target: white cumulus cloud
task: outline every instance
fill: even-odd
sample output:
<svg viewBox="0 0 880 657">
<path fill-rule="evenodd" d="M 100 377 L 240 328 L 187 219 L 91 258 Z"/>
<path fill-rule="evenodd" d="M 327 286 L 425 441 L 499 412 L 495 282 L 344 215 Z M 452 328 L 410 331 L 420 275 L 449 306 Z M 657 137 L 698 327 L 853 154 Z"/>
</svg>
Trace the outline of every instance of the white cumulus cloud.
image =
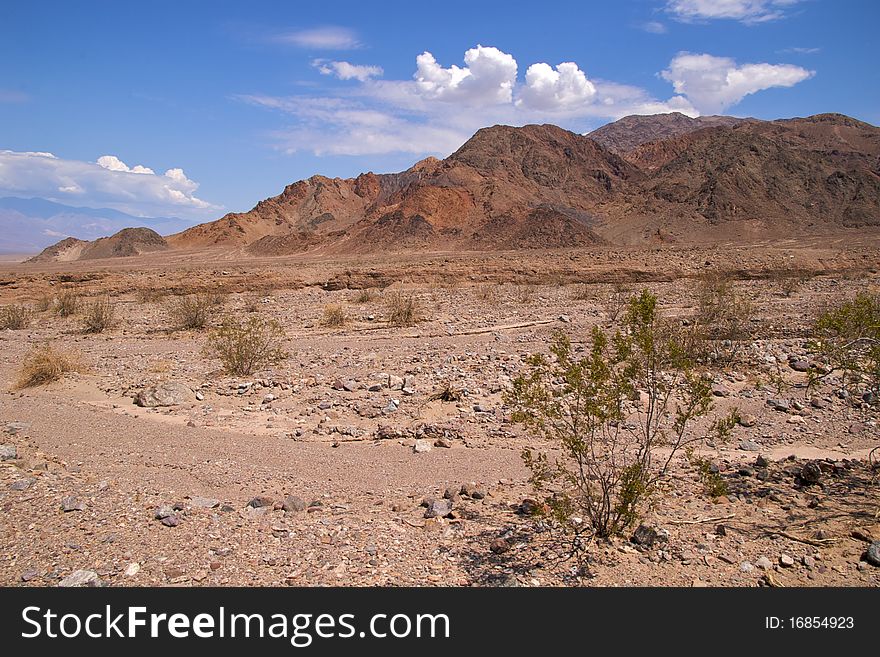
<svg viewBox="0 0 880 657">
<path fill-rule="evenodd" d="M 784 17 L 786 9 L 798 3 L 800 0 L 668 0 L 666 9 L 681 21 L 692 21 L 722 19 L 736 20 L 747 24 L 760 23 L 779 19 Z"/>
<path fill-rule="evenodd" d="M 372 65 L 360 65 L 352 64 L 346 61 L 330 61 L 322 59 L 317 59 L 312 61 L 312 65 L 317 68 L 320 73 L 324 75 L 331 75 L 341 80 L 356 80 L 362 82 L 372 78 L 382 76 L 384 71 L 381 67 Z"/>
<path fill-rule="evenodd" d="M 482 104 L 507 103 L 511 102 L 517 74 L 517 62 L 512 56 L 495 48 L 478 45 L 466 51 L 464 57 L 465 67 L 452 66 L 445 68 L 440 65 L 431 53 L 426 51 L 416 58 L 417 70 L 414 77 L 421 93 L 428 98 L 444 101 L 456 101 L 465 104 Z"/>
<path fill-rule="evenodd" d="M 113 208 L 138 216 L 175 216 L 196 219 L 209 218 L 222 208 L 196 197 L 199 184 L 188 178 L 181 168 L 173 168 L 160 175 L 142 165 L 130 167 L 114 155 L 101 156 L 96 162 L 63 159 L 46 152 L 19 152 L 4 150 L 0 152 L 0 196 L 40 197 L 64 203 L 75 199 L 78 205 Z"/>
<path fill-rule="evenodd" d="M 749 94 L 775 87 L 790 87 L 813 76 L 814 72 L 795 65 L 760 63 L 738 65 L 732 58 L 682 52 L 675 56 L 667 69 L 661 72 L 661 77 L 672 83 L 676 93 L 683 95 L 702 113 L 716 113 L 736 104 Z"/>
<path fill-rule="evenodd" d="M 545 63 L 536 63 L 528 67 L 525 77 L 525 84 L 520 91 L 518 103 L 532 109 L 552 111 L 566 110 L 582 106 L 590 102 L 596 96 L 596 87 L 579 68 L 577 64 L 572 62 L 563 62 L 554 68 Z"/>
</svg>

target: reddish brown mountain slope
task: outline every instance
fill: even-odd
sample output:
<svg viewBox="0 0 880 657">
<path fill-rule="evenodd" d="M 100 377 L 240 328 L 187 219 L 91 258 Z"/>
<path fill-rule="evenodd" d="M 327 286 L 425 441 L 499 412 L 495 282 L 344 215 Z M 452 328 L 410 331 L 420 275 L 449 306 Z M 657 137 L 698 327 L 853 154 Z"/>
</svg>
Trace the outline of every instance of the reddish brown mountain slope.
<svg viewBox="0 0 880 657">
<path fill-rule="evenodd" d="M 678 112 L 665 114 L 651 115 L 631 115 L 601 127 L 586 136 L 598 142 L 613 152 L 624 156 L 643 144 L 675 137 L 696 131 L 707 127 L 722 126 L 733 126 L 743 120 L 734 117 L 722 116 L 704 116 L 692 118 Z"/>
</svg>

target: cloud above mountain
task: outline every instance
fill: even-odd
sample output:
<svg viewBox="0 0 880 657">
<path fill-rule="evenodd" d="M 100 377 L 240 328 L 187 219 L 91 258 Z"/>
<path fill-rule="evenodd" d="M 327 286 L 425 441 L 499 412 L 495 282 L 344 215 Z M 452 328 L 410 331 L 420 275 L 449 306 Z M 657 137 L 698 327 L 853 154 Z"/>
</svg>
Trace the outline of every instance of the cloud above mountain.
<svg viewBox="0 0 880 657">
<path fill-rule="evenodd" d="M 672 85 L 672 95 L 658 98 L 644 88 L 594 77 L 579 62 L 534 62 L 523 69 L 515 56 L 496 47 L 478 44 L 464 52 L 461 64 L 440 61 L 430 50 L 417 55 L 412 79 L 385 79 L 382 67 L 374 64 L 353 64 L 343 61 L 313 60 L 320 73 L 353 83 L 316 93 L 285 96 L 254 93 L 236 95 L 237 100 L 285 114 L 287 124 L 268 134 L 277 149 L 288 153 L 311 152 L 320 155 L 357 155 L 401 153 L 447 155 L 464 142 L 477 128 L 495 124 L 523 125 L 529 123 L 553 122 L 573 130 L 583 130 L 599 119 L 616 119 L 629 114 L 650 114 L 676 111 L 692 116 L 731 108 L 748 95 L 774 87 L 790 87 L 811 77 L 813 72 L 794 65 L 765 63 L 740 64 L 728 57 L 681 52 L 657 76 Z"/>
<path fill-rule="evenodd" d="M 0 196 L 38 197 L 81 206 L 112 208 L 138 216 L 173 216 L 197 219 L 208 218 L 223 208 L 196 197 L 198 183 L 188 178 L 181 168 L 172 168 L 159 175 L 151 168 L 141 165 L 130 166 L 114 155 L 105 155 L 92 162 L 59 158 L 48 152 L 17 152 L 3 149 L 0 153 Z"/>
</svg>

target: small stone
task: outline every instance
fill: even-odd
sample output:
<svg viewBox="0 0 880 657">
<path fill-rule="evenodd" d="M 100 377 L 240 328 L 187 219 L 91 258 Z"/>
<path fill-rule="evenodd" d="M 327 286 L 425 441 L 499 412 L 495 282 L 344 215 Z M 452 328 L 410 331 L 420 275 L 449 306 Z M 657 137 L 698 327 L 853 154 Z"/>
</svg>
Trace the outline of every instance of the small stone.
<svg viewBox="0 0 880 657">
<path fill-rule="evenodd" d="M 459 487 L 449 487 L 444 491 L 443 498 L 454 501 L 459 499 Z"/>
<path fill-rule="evenodd" d="M 424 514 L 424 517 L 430 519 L 430 518 L 445 517 L 449 516 L 452 512 L 452 508 L 453 504 L 451 500 L 442 499 L 440 500 L 434 500 L 427 509 Z"/>
<path fill-rule="evenodd" d="M 434 441 L 433 446 L 439 448 L 445 448 L 447 449 L 453 447 L 452 441 L 444 437 L 440 437 Z"/>
<path fill-rule="evenodd" d="M 178 382 L 170 381 L 153 386 L 147 388 L 138 392 L 134 399 L 135 404 L 142 407 L 164 407 L 184 404 L 190 401 L 194 396 L 192 390 L 188 387 Z"/>
<path fill-rule="evenodd" d="M 755 461 L 755 467 L 762 468 L 766 468 L 769 466 L 769 462 L 767 458 L 763 455 L 759 455 Z"/>
<path fill-rule="evenodd" d="M 765 556 L 760 556 L 755 562 L 755 566 L 764 570 L 768 570 L 768 569 L 772 568 L 772 562 Z"/>
<path fill-rule="evenodd" d="M 816 561 L 814 557 L 807 555 L 802 557 L 802 562 L 805 567 L 809 569 L 813 569 L 815 567 Z"/>
<path fill-rule="evenodd" d="M 730 392 L 724 385 L 720 384 L 716 384 L 712 386 L 711 391 L 713 396 L 725 398 L 730 396 Z"/>
<path fill-rule="evenodd" d="M 790 410 L 790 406 L 788 402 L 784 400 L 780 399 L 771 399 L 767 401 L 767 405 L 777 411 L 782 412 L 787 412 Z"/>
<path fill-rule="evenodd" d="M 215 499 L 202 497 L 198 496 L 192 496 L 190 500 L 191 505 L 198 508 L 210 509 L 218 507 L 220 505 L 220 501 Z"/>
<path fill-rule="evenodd" d="M 810 398 L 810 403 L 813 408 L 821 410 L 826 408 L 827 404 L 824 399 L 814 396 Z"/>
<path fill-rule="evenodd" d="M 9 489 L 17 491 L 22 491 L 27 489 L 31 487 L 36 482 L 36 478 L 23 478 L 9 484 Z"/>
<path fill-rule="evenodd" d="M 432 445 L 430 441 L 423 439 L 419 439 L 415 441 L 413 448 L 414 453 L 425 453 L 431 451 Z"/>
<path fill-rule="evenodd" d="M 880 541 L 875 541 L 869 546 L 864 555 L 865 561 L 873 566 L 880 567 Z"/>
<path fill-rule="evenodd" d="M 25 571 L 21 574 L 20 578 L 22 582 L 28 582 L 34 579 L 39 576 L 39 571 L 32 569 L 30 569 Z"/>
<path fill-rule="evenodd" d="M 162 505 L 155 510 L 154 517 L 158 521 L 171 516 L 175 514 L 173 507 L 170 505 L 164 504 L 166 505 Z"/>
<path fill-rule="evenodd" d="M 126 568 L 124 572 L 125 576 L 130 577 L 137 575 L 141 567 L 139 563 L 135 562 L 129 564 Z"/>
<path fill-rule="evenodd" d="M 813 461 L 810 461 L 803 466 L 800 471 L 799 474 L 800 479 L 805 483 L 809 485 L 818 484 L 822 477 L 822 472 L 817 462 Z"/>
<path fill-rule="evenodd" d="M 807 372 L 811 369 L 808 361 L 801 359 L 797 359 L 789 361 L 789 365 L 794 371 L 801 372 Z"/>
<path fill-rule="evenodd" d="M 296 513 L 304 511 L 307 507 L 306 501 L 299 497 L 294 495 L 290 495 L 284 498 L 282 505 L 282 510 L 288 513 Z"/>
<path fill-rule="evenodd" d="M 657 540 L 658 536 L 655 529 L 643 524 L 636 529 L 631 538 L 631 541 L 636 544 L 646 547 L 651 547 Z"/>
<path fill-rule="evenodd" d="M 757 423 L 757 417 L 752 414 L 744 414 L 738 417 L 738 425 L 749 428 L 754 427 Z"/>
<path fill-rule="evenodd" d="M 17 459 L 17 448 L 13 445 L 0 445 L 0 460 L 4 461 L 8 460 Z"/>
<path fill-rule="evenodd" d="M 500 554 L 506 552 L 510 549 L 510 545 L 506 539 L 502 538 L 496 538 L 491 541 L 489 548 L 493 553 Z"/>
<path fill-rule="evenodd" d="M 756 452 L 761 450 L 761 446 L 754 441 L 750 440 L 746 440 L 740 442 L 738 446 L 739 449 L 745 451 L 749 451 Z"/>
<path fill-rule="evenodd" d="M 30 426 L 30 423 L 20 422 L 8 422 L 4 428 L 4 432 L 11 436 L 14 436 L 20 433 L 26 432 Z"/>
<path fill-rule="evenodd" d="M 98 587 L 103 585 L 96 572 L 91 570 L 77 570 L 72 573 L 60 581 L 58 587 Z"/>
<path fill-rule="evenodd" d="M 256 496 L 248 502 L 247 506 L 254 509 L 266 507 L 272 507 L 274 504 L 274 500 L 266 496 Z"/>
<path fill-rule="evenodd" d="M 81 511 L 85 510 L 85 504 L 81 502 L 74 496 L 67 496 L 62 499 L 61 507 L 62 505 L 62 511 L 66 512 Z"/>
<path fill-rule="evenodd" d="M 523 515 L 535 515 L 541 511 L 541 505 L 537 501 L 531 498 L 524 498 L 518 506 L 518 512 Z"/>
<path fill-rule="evenodd" d="M 739 568 L 740 572 L 746 573 L 750 573 L 754 570 L 754 566 L 750 561 L 745 561 L 740 564 Z"/>
<path fill-rule="evenodd" d="M 794 566 L 796 561 L 790 555 L 782 553 L 779 558 L 779 562 L 780 566 L 786 568 L 790 568 Z"/>
<path fill-rule="evenodd" d="M 180 517 L 176 514 L 172 514 L 161 519 L 161 523 L 166 526 L 171 527 L 177 527 L 180 523 Z"/>
<path fill-rule="evenodd" d="M 558 320 L 563 323 L 570 323 L 571 321 L 570 317 L 567 315 L 563 314 L 558 317 Z"/>
</svg>

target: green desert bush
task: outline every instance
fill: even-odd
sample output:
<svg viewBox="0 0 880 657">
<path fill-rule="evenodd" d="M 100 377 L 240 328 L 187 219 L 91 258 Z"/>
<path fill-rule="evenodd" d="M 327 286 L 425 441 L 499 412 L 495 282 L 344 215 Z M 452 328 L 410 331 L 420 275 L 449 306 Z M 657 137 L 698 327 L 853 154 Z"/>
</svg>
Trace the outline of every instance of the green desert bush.
<svg viewBox="0 0 880 657">
<path fill-rule="evenodd" d="M 637 520 L 642 505 L 666 476 L 674 455 L 704 439 L 687 432 L 691 423 L 711 409 L 711 382 L 697 370 L 697 361 L 680 336 L 681 328 L 659 315 L 656 297 L 646 290 L 628 302 L 620 330 L 611 335 L 595 326 L 585 355 L 576 354 L 566 333 L 556 332 L 551 348 L 552 358 L 534 354 L 528 359 L 526 372 L 517 377 L 505 400 L 512 408 L 512 417 L 559 454 L 552 463 L 547 452 L 525 449 L 522 456 L 531 473 L 530 480 L 537 490 L 546 492 L 545 506 L 549 519 L 576 537 L 608 537 L 623 531 Z M 647 396 L 647 403 L 633 409 L 628 402 L 640 393 Z M 583 545 L 578 538 L 572 545 Z"/>
<path fill-rule="evenodd" d="M 405 294 L 401 292 L 395 292 L 388 296 L 387 304 L 388 308 L 388 322 L 393 326 L 405 327 L 414 325 L 421 320 L 420 309 L 418 301 L 413 293 Z"/>
<path fill-rule="evenodd" d="M 198 293 L 174 297 L 168 302 L 167 307 L 174 328 L 181 330 L 197 329 L 204 328 L 219 309 L 212 295 Z"/>
<path fill-rule="evenodd" d="M 832 374 L 839 374 L 843 385 L 855 397 L 861 392 L 861 400 L 875 406 L 880 405 L 880 295 L 873 293 L 860 293 L 855 298 L 843 302 L 823 312 L 815 322 L 812 349 L 831 366 L 830 371 L 823 374 L 817 372 L 811 373 L 811 383 L 814 384 Z"/>
<path fill-rule="evenodd" d="M 30 308 L 24 305 L 18 304 L 12 304 L 0 307 L 0 330 L 21 330 L 27 328 L 30 324 L 33 314 Z"/>
<path fill-rule="evenodd" d="M 83 331 L 87 333 L 102 333 L 110 328 L 115 324 L 116 307 L 108 297 L 104 297 L 95 300 L 90 304 L 86 308 L 82 319 L 83 323 Z"/>
<path fill-rule="evenodd" d="M 80 297 L 77 292 L 71 289 L 67 289 L 62 291 L 55 300 L 55 312 L 62 317 L 68 317 L 77 313 L 80 306 Z"/>
<path fill-rule="evenodd" d="M 245 376 L 281 361 L 288 356 L 280 347 L 285 335 L 280 325 L 275 319 L 266 319 L 259 316 L 251 316 L 242 322 L 231 319 L 226 320 L 219 328 L 210 334 L 205 350 L 206 356 L 219 358 L 222 362 L 225 370 L 228 374 Z"/>
<path fill-rule="evenodd" d="M 338 304 L 327 304 L 323 309 L 322 325 L 329 327 L 342 327 L 347 323 L 348 317 L 343 307 Z"/>
</svg>

